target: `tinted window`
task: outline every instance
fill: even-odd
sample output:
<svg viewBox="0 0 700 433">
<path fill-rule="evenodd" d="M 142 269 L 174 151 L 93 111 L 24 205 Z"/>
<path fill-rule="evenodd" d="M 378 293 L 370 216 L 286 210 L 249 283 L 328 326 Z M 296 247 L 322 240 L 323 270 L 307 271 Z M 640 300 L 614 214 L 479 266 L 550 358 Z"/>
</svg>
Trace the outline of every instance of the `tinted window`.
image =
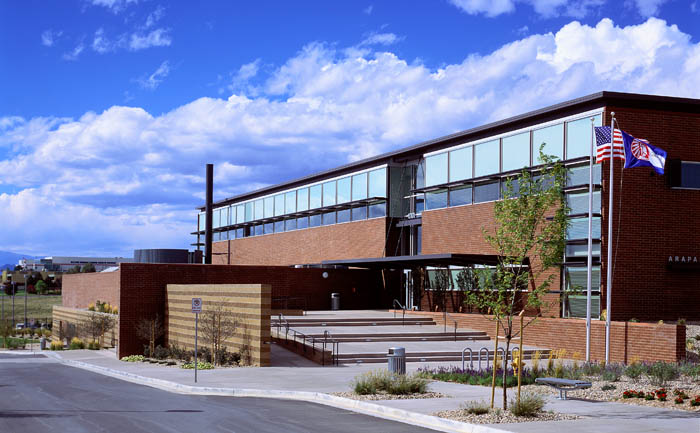
<svg viewBox="0 0 700 433">
<path fill-rule="evenodd" d="M 499 172 L 500 159 L 499 158 L 499 140 L 493 140 L 488 142 L 482 143 L 475 146 L 475 160 L 474 164 L 475 174 L 476 177 L 497 173 Z"/>
<path fill-rule="evenodd" d="M 302 188 L 297 191 L 297 210 L 299 211 L 303 211 L 308 210 L 309 206 L 308 202 L 309 198 L 309 189 L 307 188 Z"/>
<path fill-rule="evenodd" d="M 337 203 L 343 203 L 347 202 L 351 200 L 351 181 L 350 176 L 346 178 L 340 179 L 337 182 Z"/>
<path fill-rule="evenodd" d="M 297 220 L 295 219 L 287 219 L 289 220 L 285 220 L 285 231 L 295 230 L 297 226 Z"/>
<path fill-rule="evenodd" d="M 427 210 L 437 209 L 447 207 L 447 190 L 441 190 L 433 192 L 427 192 L 425 195 L 425 205 Z"/>
<path fill-rule="evenodd" d="M 696 189 L 700 189 L 700 163 L 694 162 L 687 162 L 683 161 L 681 164 L 681 172 L 680 187 Z"/>
<path fill-rule="evenodd" d="M 238 228 L 240 229 L 236 229 L 236 238 L 243 238 L 245 233 L 245 229 L 243 228 Z"/>
<path fill-rule="evenodd" d="M 370 218 L 382 217 L 386 216 L 386 203 L 384 202 L 380 202 L 369 205 L 369 211 L 368 209 L 369 217 Z"/>
<path fill-rule="evenodd" d="M 367 207 L 365 206 L 359 206 L 357 207 L 353 207 L 351 210 L 351 218 L 353 221 L 366 219 L 367 217 Z"/>
<path fill-rule="evenodd" d="M 310 192 L 310 202 L 309 209 L 319 208 L 322 204 L 322 185 L 314 185 L 309 188 Z"/>
<path fill-rule="evenodd" d="M 284 220 L 279 220 L 281 221 L 276 221 L 274 224 L 274 231 L 277 232 L 281 232 L 285 231 L 285 227 Z"/>
<path fill-rule="evenodd" d="M 386 168 L 381 169 L 372 171 L 368 173 L 369 181 L 369 197 L 386 197 Z"/>
<path fill-rule="evenodd" d="M 304 229 L 308 227 L 309 226 L 308 221 L 308 217 L 299 217 L 301 218 L 297 218 L 296 223 L 297 228 L 300 229 Z"/>
<path fill-rule="evenodd" d="M 416 167 L 416 188 L 422 188 L 426 186 L 425 183 L 425 160 L 421 160 L 421 161 Z"/>
<path fill-rule="evenodd" d="M 336 204 L 336 181 L 330 181 L 332 182 L 327 182 L 323 184 L 323 206 L 327 206 Z"/>
<path fill-rule="evenodd" d="M 274 228 L 273 223 L 265 223 L 263 226 L 263 232 L 266 234 L 274 233 Z"/>
<path fill-rule="evenodd" d="M 254 226 L 254 235 L 257 236 L 262 235 L 263 233 L 263 227 L 261 224 L 257 224 L 259 225 Z"/>
<path fill-rule="evenodd" d="M 245 206 L 243 205 L 239 205 L 235 208 L 237 208 L 236 217 L 236 223 L 242 223 L 247 221 L 246 218 L 246 213 Z"/>
<path fill-rule="evenodd" d="M 220 221 L 221 209 L 214 209 L 212 213 L 212 219 L 213 217 L 212 226 L 213 228 L 217 228 L 220 227 Z"/>
<path fill-rule="evenodd" d="M 588 185 L 589 181 L 589 165 L 584 165 L 571 168 L 568 171 L 567 182 L 567 186 Z M 601 184 L 601 164 L 593 164 L 593 184 Z"/>
<path fill-rule="evenodd" d="M 223 227 L 229 225 L 229 207 L 226 207 L 221 209 L 221 221 L 220 225 Z"/>
<path fill-rule="evenodd" d="M 245 222 L 248 222 L 253 220 L 253 202 L 249 202 L 245 204 Z"/>
<path fill-rule="evenodd" d="M 577 193 L 567 193 L 567 203 L 570 209 L 570 214 L 577 214 L 588 213 L 588 191 Z M 600 191 L 593 191 L 593 204 L 592 209 L 593 213 L 601 213 L 601 195 Z"/>
<path fill-rule="evenodd" d="M 352 200 L 354 201 L 363 199 L 367 198 L 367 173 L 363 173 L 358 175 L 352 176 Z"/>
<path fill-rule="evenodd" d="M 309 216 L 309 227 L 316 227 L 321 225 L 321 214 L 317 214 Z"/>
<path fill-rule="evenodd" d="M 277 216 L 283 215 L 285 212 L 285 198 L 283 194 L 279 194 L 274 197 L 275 206 L 275 210 L 274 215 Z"/>
<path fill-rule="evenodd" d="M 586 157 L 590 155 L 590 151 L 592 144 L 592 130 L 590 117 L 578 120 L 567 123 L 567 133 L 566 150 L 567 148 L 566 158 L 571 159 L 581 157 Z M 602 119 L 601 115 L 596 115 L 594 124 L 597 126 L 601 126 Z"/>
<path fill-rule="evenodd" d="M 519 197 L 519 179 L 514 177 L 506 178 L 501 180 L 501 198 L 515 198 Z M 508 192 L 508 182 L 510 182 L 510 187 L 512 189 Z"/>
<path fill-rule="evenodd" d="M 448 180 L 448 153 L 440 153 L 442 154 L 433 155 L 425 158 L 426 166 L 426 172 L 425 185 L 428 186 L 436 185 L 446 183 Z"/>
<path fill-rule="evenodd" d="M 587 239 L 588 235 L 588 219 L 586 216 L 581 218 L 571 218 L 569 221 L 570 224 L 567 230 L 567 239 Z M 594 217 L 592 220 L 592 238 L 600 239 L 601 235 L 601 217 Z"/>
<path fill-rule="evenodd" d="M 199 231 L 202 231 L 206 229 L 206 226 L 205 213 L 199 213 L 198 218 L 198 227 Z"/>
<path fill-rule="evenodd" d="M 548 155 L 552 155 L 559 159 L 563 159 L 563 140 L 564 136 L 563 131 L 563 124 L 559 124 L 533 131 L 533 138 L 532 142 L 533 148 L 533 160 L 535 161 L 535 165 L 541 164 L 542 162 L 539 157 L 539 149 L 542 143 L 545 143 L 543 152 Z"/>
<path fill-rule="evenodd" d="M 425 201 L 424 194 L 419 194 L 415 199 L 415 213 L 417 214 L 421 214 L 425 209 Z"/>
<path fill-rule="evenodd" d="M 449 182 L 460 180 L 472 178 L 472 157 L 473 147 L 466 147 L 464 148 L 449 152 Z"/>
<path fill-rule="evenodd" d="M 296 191 L 292 191 L 285 194 L 285 212 L 286 214 L 290 214 L 296 212 Z"/>
<path fill-rule="evenodd" d="M 350 209 L 343 209 L 345 210 L 341 210 L 337 211 L 337 223 L 341 223 L 350 221 L 350 213 L 351 213 Z"/>
<path fill-rule="evenodd" d="M 264 199 L 264 217 L 266 218 L 270 218 L 274 216 L 274 197 L 268 197 Z"/>
<path fill-rule="evenodd" d="M 588 246 L 584 244 L 579 244 L 575 245 L 566 245 L 566 257 L 587 257 Z M 592 243 L 592 256 L 600 256 L 600 244 Z"/>
<path fill-rule="evenodd" d="M 523 133 L 503 138 L 502 143 L 502 171 L 518 170 L 530 165 L 530 133 L 528 132 Z"/>
<path fill-rule="evenodd" d="M 493 182 L 478 184 L 474 187 L 474 202 L 477 203 L 498 200 L 499 198 L 499 181 Z"/>
<path fill-rule="evenodd" d="M 263 200 L 256 200 L 254 203 L 254 219 L 260 219 L 264 218 L 263 206 L 264 208 Z"/>
<path fill-rule="evenodd" d="M 327 212 L 322 214 L 322 224 L 325 225 L 335 224 L 335 212 Z"/>
<path fill-rule="evenodd" d="M 450 206 L 456 206 L 470 204 L 472 203 L 472 190 L 471 186 L 464 186 L 466 187 L 451 188 L 449 195 Z"/>
</svg>

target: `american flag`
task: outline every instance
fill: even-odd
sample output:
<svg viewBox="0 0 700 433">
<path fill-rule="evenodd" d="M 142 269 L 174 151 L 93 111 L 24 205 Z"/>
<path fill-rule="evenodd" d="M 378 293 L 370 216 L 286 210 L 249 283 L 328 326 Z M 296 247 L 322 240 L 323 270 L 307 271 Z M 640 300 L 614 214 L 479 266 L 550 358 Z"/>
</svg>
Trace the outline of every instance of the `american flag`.
<svg viewBox="0 0 700 433">
<path fill-rule="evenodd" d="M 597 164 L 610 159 L 611 138 L 610 127 L 608 126 L 604 126 L 600 127 L 595 127 L 595 132 L 597 149 L 596 162 Z M 622 134 L 619 129 L 614 129 L 613 136 L 613 157 L 619 159 L 625 160 L 624 146 Z"/>
</svg>

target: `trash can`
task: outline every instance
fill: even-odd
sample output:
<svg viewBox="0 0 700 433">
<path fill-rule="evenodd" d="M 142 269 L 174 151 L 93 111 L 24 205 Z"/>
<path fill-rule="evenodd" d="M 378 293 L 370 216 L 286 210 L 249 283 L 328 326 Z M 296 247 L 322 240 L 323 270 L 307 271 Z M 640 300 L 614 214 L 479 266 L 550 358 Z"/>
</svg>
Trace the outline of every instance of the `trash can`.
<svg viewBox="0 0 700 433">
<path fill-rule="evenodd" d="M 340 294 L 338 293 L 332 293 L 331 296 L 331 310 L 339 310 L 340 308 Z"/>
<path fill-rule="evenodd" d="M 42 336 L 39 340 L 40 342 L 40 350 L 46 350 L 46 338 Z"/>
<path fill-rule="evenodd" d="M 406 374 L 406 361 L 405 348 L 401 347 L 393 347 L 388 350 L 388 369 L 390 373 L 399 374 Z"/>
</svg>

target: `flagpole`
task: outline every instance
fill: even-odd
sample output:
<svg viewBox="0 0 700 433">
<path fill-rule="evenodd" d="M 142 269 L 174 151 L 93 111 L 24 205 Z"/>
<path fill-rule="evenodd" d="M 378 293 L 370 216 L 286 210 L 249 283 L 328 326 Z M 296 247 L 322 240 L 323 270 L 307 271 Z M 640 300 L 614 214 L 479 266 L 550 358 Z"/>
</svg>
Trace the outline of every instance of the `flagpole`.
<svg viewBox="0 0 700 433">
<path fill-rule="evenodd" d="M 589 181 L 588 212 L 588 237 L 587 242 L 588 246 L 587 255 L 587 289 L 586 312 L 586 362 L 590 362 L 591 355 L 590 351 L 591 343 L 591 306 L 592 284 L 592 216 L 593 194 L 593 149 L 595 130 L 594 131 L 595 122 L 595 118 L 591 118 L 591 140 L 589 154 Z"/>
<path fill-rule="evenodd" d="M 606 366 L 610 361 L 610 338 L 611 316 L 611 303 L 612 281 L 612 245 L 613 221 L 612 217 L 613 199 L 613 185 L 614 163 L 614 149 L 615 145 L 614 132 L 614 126 L 615 112 L 611 112 L 611 127 L 610 131 L 611 135 L 610 157 L 609 161 L 610 167 L 609 192 L 608 224 L 607 251 L 607 269 L 606 292 L 606 324 L 605 347 L 605 358 Z"/>
</svg>

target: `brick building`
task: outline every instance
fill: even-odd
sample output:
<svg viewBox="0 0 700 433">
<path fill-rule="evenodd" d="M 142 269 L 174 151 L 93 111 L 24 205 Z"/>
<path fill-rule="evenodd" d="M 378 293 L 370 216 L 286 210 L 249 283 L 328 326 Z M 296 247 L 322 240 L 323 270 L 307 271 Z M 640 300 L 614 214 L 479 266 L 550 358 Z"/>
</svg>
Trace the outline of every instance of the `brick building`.
<svg viewBox="0 0 700 433">
<path fill-rule="evenodd" d="M 591 142 L 591 117 L 596 126 L 609 125 L 613 111 L 621 129 L 668 151 L 665 176 L 654 175 L 651 168 L 624 169 L 621 161 L 615 161 L 613 225 L 613 286 L 611 314 L 612 320 L 700 320 L 700 301 L 696 295 L 700 285 L 700 227 L 695 218 L 700 209 L 700 100 L 605 92 L 601 92 L 322 172 L 214 203 L 214 263 L 237 265 L 331 265 L 403 271 L 403 279 L 394 278 L 390 290 L 400 294 L 400 301 L 410 307 L 434 309 L 428 297 L 415 291 L 416 270 L 448 267 L 455 273 L 467 266 L 490 265 L 495 256 L 483 239 L 482 228 L 492 228 L 494 202 L 501 198 L 504 181 L 525 167 L 537 171 L 537 148 L 545 142 L 545 152 L 559 157 L 570 171 L 566 193 L 571 212 L 566 251 L 557 280 L 548 297 L 555 307 L 546 314 L 557 317 L 585 316 L 585 298 L 575 292 L 586 284 L 589 146 Z M 609 162 L 594 165 L 593 271 L 593 316 L 598 316 L 605 303 L 605 284 L 608 218 Z M 436 306 L 454 311 L 464 307 L 456 290 L 445 304 Z M 203 207 L 198 219 L 197 244 L 201 246 L 205 231 Z M 385 297 L 371 305 L 389 308 L 392 300 Z"/>
</svg>

